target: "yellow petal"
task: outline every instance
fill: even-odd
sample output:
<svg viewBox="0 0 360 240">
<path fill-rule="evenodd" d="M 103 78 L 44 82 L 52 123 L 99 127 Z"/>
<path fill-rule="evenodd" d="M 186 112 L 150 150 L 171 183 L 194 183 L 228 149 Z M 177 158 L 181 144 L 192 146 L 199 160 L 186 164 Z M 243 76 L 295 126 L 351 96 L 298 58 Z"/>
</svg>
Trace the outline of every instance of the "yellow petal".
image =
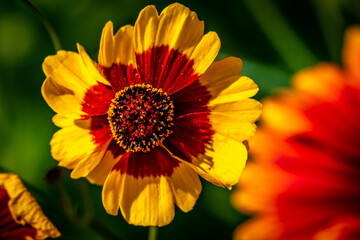
<svg viewBox="0 0 360 240">
<path fill-rule="evenodd" d="M 74 118 L 80 118 L 84 114 L 82 111 L 82 104 L 84 96 L 87 90 L 99 82 L 108 83 L 97 71 L 94 65 L 88 57 L 80 45 L 79 47 L 80 54 L 73 52 L 60 51 L 55 55 L 49 56 L 44 60 L 43 67 L 44 72 L 47 77 L 42 86 L 42 94 L 45 100 L 54 111 Z"/>
<path fill-rule="evenodd" d="M 212 97 L 208 105 L 211 111 L 209 118 L 214 131 L 226 137 L 239 141 L 244 141 L 249 139 L 255 134 L 256 126 L 254 123 L 259 117 L 261 113 L 261 104 L 255 100 L 249 98 L 256 94 L 258 87 L 250 78 L 238 75 L 242 67 L 242 61 L 237 58 L 229 57 L 212 64 L 206 72 L 200 78 L 200 82 L 205 85 L 210 92 Z"/>
<path fill-rule="evenodd" d="M 120 199 L 122 198 L 125 181 L 125 176 L 116 171 L 111 171 L 107 176 L 102 191 L 102 201 L 105 209 L 107 213 L 115 216 L 118 214 L 119 208 Z"/>
<path fill-rule="evenodd" d="M 212 139 L 212 144 L 207 147 L 206 152 L 195 159 L 192 160 L 191 166 L 204 178 L 214 184 L 218 186 L 226 187 L 230 189 L 235 184 L 238 182 L 247 159 L 248 154 L 246 148 L 242 142 L 236 141 L 216 133 L 215 133 Z"/>
<path fill-rule="evenodd" d="M 202 85 L 204 85 L 210 93 L 212 98 L 216 98 L 222 91 L 233 83 L 238 80 L 239 76 L 238 76 L 242 69 L 243 64 L 240 58 L 228 57 L 221 60 L 212 63 L 206 71 L 199 79 Z"/>
<path fill-rule="evenodd" d="M 62 65 L 64 61 L 71 57 L 69 56 L 77 53 L 67 51 L 59 50 L 56 55 L 46 57 L 42 66 L 43 71 L 46 76 L 50 76 L 52 74 L 56 71 L 58 67 Z"/>
<path fill-rule="evenodd" d="M 170 5 L 163 10 L 160 15 L 159 22 L 155 44 L 157 46 L 169 46 L 170 49 L 174 49 L 190 57 L 194 49 L 200 41 L 203 36 L 204 32 L 204 22 L 199 20 L 195 12 L 190 11 L 188 8 L 178 3 L 175 3 Z"/>
<path fill-rule="evenodd" d="M 82 98 L 85 93 L 75 95 L 75 92 L 58 84 L 54 81 L 52 77 L 47 77 L 42 86 L 42 94 L 45 100 L 50 107 L 56 112 L 68 116 L 72 118 L 81 118 L 84 114 L 82 110 Z"/>
<path fill-rule="evenodd" d="M 257 121 L 261 113 L 261 104 L 257 101 L 253 99 L 248 99 L 240 101 L 220 104 L 214 105 L 210 107 L 211 112 L 209 117 L 211 125 L 214 131 L 229 138 L 239 141 L 244 141 L 249 139 L 255 134 L 256 126 L 253 122 Z"/>
<path fill-rule="evenodd" d="M 110 86 L 110 84 L 99 72 L 94 62 L 88 55 L 83 47 L 79 44 L 77 44 L 77 47 L 79 54 L 81 57 L 88 74 L 89 74 L 90 79 L 89 79 L 88 78 L 88 83 L 93 85 L 97 83 L 98 82 L 100 82 L 106 85 Z M 92 79 L 96 81 L 90 81 L 91 78 Z"/>
<path fill-rule="evenodd" d="M 190 57 L 191 60 L 194 60 L 194 66 L 193 66 L 195 73 L 197 73 L 200 75 L 204 73 L 214 60 L 216 57 L 219 51 L 220 47 L 220 40 L 218 36 L 215 32 L 210 32 L 203 36 L 203 37 L 192 53 Z"/>
<path fill-rule="evenodd" d="M 176 3 L 174 3 L 163 10 L 160 16 L 159 16 L 155 7 L 153 6 L 148 6 L 141 11 L 134 27 L 134 48 L 136 53 L 142 53 L 152 47 L 168 46 L 170 50 L 177 50 L 182 54 L 186 55 L 190 61 L 193 60 L 194 64 L 193 66 L 195 74 L 201 75 L 208 68 L 215 58 L 220 48 L 220 40 L 215 32 L 210 32 L 204 35 L 204 23 L 198 20 L 196 13 L 191 11 L 183 5 Z"/>
<path fill-rule="evenodd" d="M 171 189 L 174 196 L 174 200 L 176 204 L 182 211 L 186 212 L 191 211 L 197 200 L 202 188 L 200 180 L 197 173 L 190 167 L 184 163 L 180 163 L 179 167 L 175 168 L 173 174 L 168 178 Z"/>
<path fill-rule="evenodd" d="M 134 26 L 134 36 L 133 41 L 134 45 L 134 49 L 136 53 L 141 53 L 147 50 L 151 47 L 155 46 L 156 33 L 157 33 L 159 18 L 158 13 L 155 7 L 155 6 L 150 5 L 145 8 L 140 12 L 137 20 Z"/>
<path fill-rule="evenodd" d="M 93 136 L 90 132 L 90 130 L 77 127 L 78 126 L 73 125 L 73 126 L 58 130 L 54 135 L 50 143 L 51 147 L 51 153 L 54 159 L 59 160 L 59 165 L 67 168 L 72 169 L 82 160 L 87 159 L 97 148 L 93 141 Z"/>
<path fill-rule="evenodd" d="M 104 144 L 100 147 L 95 150 L 86 158 L 80 160 L 71 173 L 71 177 L 75 179 L 87 176 L 99 163 L 103 158 L 108 147 L 110 142 L 113 138 L 109 137 L 109 140 Z"/>
<path fill-rule="evenodd" d="M 129 25 L 124 26 L 118 30 L 114 37 L 113 32 L 113 24 L 110 20 L 105 26 L 102 33 L 98 58 L 98 63 L 103 66 L 108 67 L 112 66 L 112 64 L 116 63 L 120 63 L 126 65 L 132 64 L 134 66 L 136 65 L 135 54 L 132 38 L 133 32 L 133 26 Z"/>
<path fill-rule="evenodd" d="M 61 114 L 56 114 L 52 119 L 53 123 L 57 126 L 61 128 L 64 128 L 69 127 L 75 125 L 81 128 L 88 129 L 92 128 L 91 127 L 91 118 L 87 119 L 74 119 L 65 115 Z"/>
<path fill-rule="evenodd" d="M 136 225 L 149 226 L 163 226 L 170 223 L 174 216 L 174 205 L 172 193 L 166 177 L 154 177 L 135 178 L 132 176 L 126 174 L 122 174 L 115 170 L 110 173 L 106 179 L 103 189 L 102 196 L 104 206 L 108 214 L 117 215 L 119 206 L 123 216 L 128 223 Z"/>
<path fill-rule="evenodd" d="M 113 153 L 109 150 L 105 153 L 105 155 L 104 156 L 94 169 L 87 175 L 87 179 L 90 181 L 88 182 L 99 185 L 103 185 L 107 176 L 110 172 L 112 168 L 122 155 L 121 155 L 114 157 Z"/>
<path fill-rule="evenodd" d="M 33 196 L 27 190 L 17 175 L 13 174 L 0 174 L 0 187 L 5 188 L 8 194 L 10 199 L 8 203 L 9 209 L 12 215 L 14 220 L 18 223 L 24 225 L 29 224 L 37 230 L 37 239 L 44 239 L 48 237 L 56 238 L 61 235 L 59 231 L 56 228 L 44 214 L 40 207 Z"/>
<path fill-rule="evenodd" d="M 210 93 L 212 98 L 209 103 L 209 106 L 217 104 L 238 101 L 240 101 L 253 96 L 257 93 L 258 87 L 251 79 L 245 76 L 239 76 L 240 71 L 241 73 L 243 63 L 242 63 L 241 59 L 233 57 L 229 57 L 213 63 L 199 79 L 202 85 L 204 85 Z"/>
<path fill-rule="evenodd" d="M 246 99 L 255 95 L 258 91 L 258 87 L 254 82 L 254 81 L 249 78 L 245 76 L 239 76 L 237 77 L 231 77 L 230 76 L 232 84 L 228 86 L 220 91 L 220 92 L 216 97 L 216 98 L 211 99 L 208 105 L 211 106 L 217 104 L 225 103 L 229 102 L 240 101 Z"/>
<path fill-rule="evenodd" d="M 53 123 L 57 126 L 61 128 L 63 128 L 74 125 L 74 119 L 66 116 L 67 115 L 57 114 L 52 118 Z"/>
</svg>

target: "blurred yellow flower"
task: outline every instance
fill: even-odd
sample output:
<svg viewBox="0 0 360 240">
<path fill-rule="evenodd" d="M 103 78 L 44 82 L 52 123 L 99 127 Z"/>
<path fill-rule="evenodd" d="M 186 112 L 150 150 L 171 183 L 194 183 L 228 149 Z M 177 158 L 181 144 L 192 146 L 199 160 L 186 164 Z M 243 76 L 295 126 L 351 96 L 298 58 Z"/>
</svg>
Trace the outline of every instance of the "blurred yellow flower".
<svg viewBox="0 0 360 240">
<path fill-rule="evenodd" d="M 341 239 L 360 239 L 360 129 L 359 125 L 360 117 L 360 27 L 352 27 L 346 32 L 343 54 L 344 69 L 330 63 L 324 63 L 302 71 L 295 75 L 292 89 L 284 89 L 276 96 L 264 100 L 264 112 L 262 116 L 262 125 L 252 141 L 254 161 L 248 163 L 238 186 L 232 197 L 233 204 L 240 210 L 255 215 L 252 219 L 239 226 L 234 235 L 234 239 L 244 240 L 249 239 L 289 239 L 293 240 L 302 239 L 330 240 Z"/>
<path fill-rule="evenodd" d="M 192 209 L 201 191 L 199 175 L 216 185 L 229 188 L 237 183 L 247 158 L 247 150 L 243 143 L 255 134 L 255 123 L 261 113 L 261 103 L 249 98 L 256 94 L 258 87 L 251 79 L 239 75 L 242 68 L 242 62 L 239 58 L 229 57 L 213 63 L 220 47 L 220 40 L 215 32 L 210 32 L 204 35 L 204 23 L 198 19 L 196 13 L 177 3 L 167 7 L 159 14 L 154 6 L 149 6 L 141 11 L 134 26 L 128 25 L 121 28 L 113 36 L 113 25 L 110 21 L 104 27 L 101 38 L 97 65 L 90 59 L 82 46 L 78 45 L 79 53 L 60 51 L 54 56 L 47 57 L 42 66 L 47 78 L 42 87 L 42 94 L 47 103 L 57 114 L 53 119 L 54 123 L 62 129 L 55 133 L 51 141 L 52 156 L 59 161 L 59 165 L 73 170 L 71 174 L 73 178 L 85 177 L 92 183 L 103 185 L 102 200 L 108 214 L 117 215 L 120 208 L 122 214 L 129 223 L 137 225 L 155 225 L 162 226 L 167 224 L 174 218 L 174 203 L 185 213 Z"/>
<path fill-rule="evenodd" d="M 60 237 L 60 233 L 44 214 L 35 199 L 27 190 L 17 175 L 8 173 L 0 173 L 0 239 L 9 239 L 18 240 L 22 239 L 31 240 L 41 240 L 49 237 L 54 238 Z"/>
</svg>

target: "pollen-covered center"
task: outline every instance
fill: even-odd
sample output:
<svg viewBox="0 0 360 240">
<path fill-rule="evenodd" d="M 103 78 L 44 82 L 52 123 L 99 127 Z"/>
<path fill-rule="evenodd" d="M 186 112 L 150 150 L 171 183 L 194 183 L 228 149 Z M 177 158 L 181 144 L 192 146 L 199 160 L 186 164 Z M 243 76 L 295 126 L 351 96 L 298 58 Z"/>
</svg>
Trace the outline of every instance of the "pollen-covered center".
<svg viewBox="0 0 360 240">
<path fill-rule="evenodd" d="M 127 151 L 136 152 L 140 151 L 145 152 L 149 151 L 156 146 L 163 142 L 164 139 L 172 133 L 171 129 L 173 125 L 174 107 L 173 103 L 169 96 L 159 88 L 154 88 L 148 84 L 134 84 L 116 93 L 115 97 L 112 102 L 108 111 L 108 119 L 113 136 L 117 143 Z"/>
</svg>

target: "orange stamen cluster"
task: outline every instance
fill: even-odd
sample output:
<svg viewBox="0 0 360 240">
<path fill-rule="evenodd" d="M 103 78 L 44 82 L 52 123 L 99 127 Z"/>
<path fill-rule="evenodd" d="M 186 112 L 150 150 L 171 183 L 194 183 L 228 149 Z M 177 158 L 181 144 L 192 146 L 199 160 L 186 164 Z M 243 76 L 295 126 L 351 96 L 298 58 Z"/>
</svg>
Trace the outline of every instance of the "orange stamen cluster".
<svg viewBox="0 0 360 240">
<path fill-rule="evenodd" d="M 116 139 L 117 143 L 127 151 L 134 152 L 147 152 L 156 146 L 158 146 L 172 133 L 171 129 L 173 125 L 174 107 L 173 103 L 169 96 L 162 89 L 154 88 L 148 84 L 134 84 L 116 93 L 115 97 L 112 102 L 108 111 L 108 120 L 114 139 Z"/>
</svg>

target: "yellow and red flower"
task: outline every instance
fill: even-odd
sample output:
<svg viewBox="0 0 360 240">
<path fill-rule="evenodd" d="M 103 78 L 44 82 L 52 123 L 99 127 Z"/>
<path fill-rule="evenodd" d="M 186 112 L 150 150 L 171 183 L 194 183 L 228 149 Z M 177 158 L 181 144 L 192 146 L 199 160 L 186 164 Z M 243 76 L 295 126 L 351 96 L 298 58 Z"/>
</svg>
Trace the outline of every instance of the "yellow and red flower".
<svg viewBox="0 0 360 240">
<path fill-rule="evenodd" d="M 0 239 L 15 240 L 41 240 L 49 237 L 56 238 L 60 236 L 60 232 L 56 228 L 43 213 L 35 199 L 27 190 L 17 175 L 8 173 L 0 173 Z"/>
<path fill-rule="evenodd" d="M 127 222 L 137 225 L 156 225 L 160 226 L 168 224 L 174 218 L 174 204 L 186 212 L 192 209 L 201 191 L 201 185 L 198 175 L 217 185 L 230 188 L 237 183 L 247 158 L 247 150 L 243 143 L 253 135 L 256 127 L 254 123 L 259 117 L 262 104 L 250 98 L 258 92 L 258 87 L 251 79 L 239 75 L 242 68 L 242 62 L 239 58 L 229 57 L 213 63 L 220 47 L 220 40 L 215 32 L 210 32 L 204 35 L 204 23 L 198 19 L 196 13 L 179 4 L 172 4 L 164 9 L 159 16 L 155 6 L 149 6 L 142 10 L 134 26 L 128 25 L 121 28 L 113 36 L 113 25 L 110 21 L 104 27 L 101 38 L 98 63 L 94 63 L 88 56 L 82 46 L 78 45 L 79 53 L 60 51 L 54 56 L 47 57 L 43 64 L 43 69 L 47 77 L 42 87 L 42 93 L 49 106 L 57 113 L 53 119 L 54 123 L 62 129 L 55 133 L 51 141 L 52 155 L 58 161 L 60 166 L 72 169 L 71 178 L 85 177 L 92 183 L 103 185 L 102 200 L 108 214 L 117 215 L 119 208 Z"/>
<path fill-rule="evenodd" d="M 239 226 L 234 235 L 234 239 L 244 240 L 249 239 L 300 239 L 330 240 L 341 239 L 360 239 L 360 128 L 358 123 L 360 119 L 360 27 L 351 27 L 346 34 L 343 53 L 344 68 L 342 69 L 334 64 L 324 63 L 300 72 L 293 78 L 293 89 L 282 90 L 278 96 L 271 97 L 264 101 L 264 112 L 262 118 L 262 125 L 252 142 L 254 161 L 248 163 L 232 200 L 235 206 L 242 211 L 255 215 L 252 219 Z"/>
</svg>

